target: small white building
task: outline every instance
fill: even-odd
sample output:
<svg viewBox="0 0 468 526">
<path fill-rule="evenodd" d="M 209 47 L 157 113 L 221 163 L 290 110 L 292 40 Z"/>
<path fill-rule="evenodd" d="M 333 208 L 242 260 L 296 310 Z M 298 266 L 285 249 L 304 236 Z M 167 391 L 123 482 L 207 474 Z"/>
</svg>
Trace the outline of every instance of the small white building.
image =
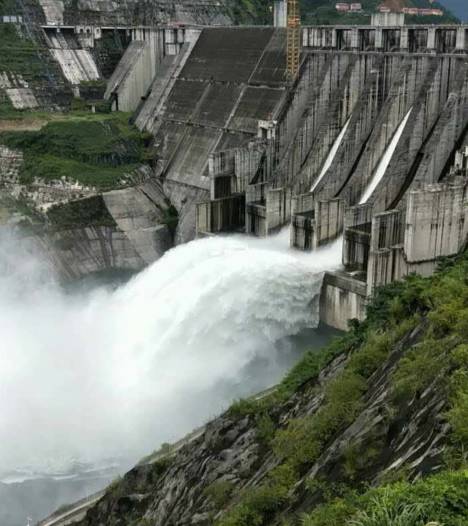
<svg viewBox="0 0 468 526">
<path fill-rule="evenodd" d="M 18 24 L 22 23 L 23 19 L 22 16 L 18 15 L 2 15 L 0 18 L 1 22 L 6 23 L 11 23 Z"/>
</svg>

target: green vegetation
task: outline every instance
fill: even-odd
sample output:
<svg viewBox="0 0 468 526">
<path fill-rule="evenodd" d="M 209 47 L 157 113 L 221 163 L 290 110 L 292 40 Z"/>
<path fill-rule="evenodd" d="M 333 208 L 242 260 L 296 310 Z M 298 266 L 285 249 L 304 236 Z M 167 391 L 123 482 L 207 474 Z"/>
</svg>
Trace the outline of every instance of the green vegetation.
<svg viewBox="0 0 468 526">
<path fill-rule="evenodd" d="M 0 89 L 0 120 L 16 118 L 20 112 L 14 108 L 5 92 Z"/>
<path fill-rule="evenodd" d="M 37 78 L 43 78 L 44 74 L 44 65 L 40 57 L 38 48 L 35 43 L 22 34 L 15 24 L 0 24 L 0 71 L 8 72 L 10 74 L 21 75 L 27 80 L 31 80 Z"/>
<path fill-rule="evenodd" d="M 50 208 L 47 213 L 48 219 L 53 226 L 64 228 L 65 227 L 88 226 L 96 225 L 103 226 L 115 226 L 115 222 L 106 207 L 101 194 L 83 199 L 77 200 L 61 205 L 56 205 Z M 63 246 L 59 248 L 64 249 L 68 247 Z"/>
<path fill-rule="evenodd" d="M 380 366 L 391 356 L 398 362 L 391 379 L 392 406 L 386 407 L 385 419 L 390 423 L 405 414 L 409 401 L 431 387 L 449 402 L 445 417 L 452 429 L 447 455 L 447 469 L 438 475 L 415 484 L 402 480 L 359 494 L 366 472 L 381 454 L 383 446 L 378 437 L 370 437 L 365 444 L 350 444 L 342 457 L 342 487 L 320 492 L 324 503 L 304 518 L 304 526 L 424 526 L 429 520 L 438 521 L 445 526 L 462 526 L 468 515 L 468 472 L 464 471 L 466 451 L 468 444 L 468 262 L 468 254 L 445 262 L 440 271 L 430 278 L 411 276 L 403 282 L 393 284 L 379 290 L 368 309 L 367 319 L 364 323 L 351 322 L 351 331 L 320 353 L 309 353 L 290 373 L 275 392 L 257 400 L 240 400 L 230 408 L 232 418 L 250 416 L 256 422 L 258 443 L 274 452 L 280 464 L 266 476 L 261 486 L 245 491 L 237 502 L 218 522 L 218 526 L 265 526 L 270 524 L 290 500 L 290 491 L 338 433 L 352 423 L 363 408 L 363 397 Z M 325 386 L 323 403 L 313 415 L 289 420 L 286 426 L 277 428 L 275 407 L 286 402 L 292 393 L 305 389 L 312 389 L 320 371 L 340 355 L 347 358 L 345 368 Z M 403 468 L 393 478 L 406 478 Z M 311 484 L 309 491 L 316 493 L 317 488 Z"/>
<path fill-rule="evenodd" d="M 163 211 L 164 213 L 162 222 L 168 226 L 171 233 L 173 237 L 174 237 L 177 226 L 178 225 L 179 217 L 177 209 L 167 200 L 167 208 Z"/>
<path fill-rule="evenodd" d="M 0 24 L 0 72 L 5 73 L 10 80 L 20 77 L 30 83 L 38 80 L 43 82 L 46 78 L 44 62 L 42 61 L 38 47 L 34 42 L 21 33 L 19 27 L 13 24 Z M 19 112 L 14 109 L 4 91 L 0 89 L 0 119 L 15 117 Z M 12 2 L 0 0 L 0 15 L 5 14 L 9 15 L 17 13 Z"/>
<path fill-rule="evenodd" d="M 0 0 L 0 15 L 3 15 L 16 14 L 16 8 L 14 0 Z"/>
<path fill-rule="evenodd" d="M 271 23 L 272 14 L 270 10 L 271 2 L 263 0 L 235 0 L 230 3 L 230 14 L 235 24 L 243 25 L 244 24 L 252 24 L 252 22 L 262 25 L 272 24 Z"/>
<path fill-rule="evenodd" d="M 115 113 L 108 115 L 83 113 L 71 113 L 62 119 L 49 122 L 39 131 L 6 132 L 0 135 L 0 142 L 12 148 L 20 149 L 24 154 L 24 161 L 20 174 L 21 181 L 26 184 L 37 178 L 46 180 L 69 179 L 85 185 L 106 189 L 122 184 L 125 175 L 129 173 L 145 160 L 146 148 L 149 138 L 128 123 L 128 115 Z"/>
<path fill-rule="evenodd" d="M 302 526 L 424 526 L 431 521 L 446 526 L 465 526 L 468 515 L 468 470 L 461 469 L 453 472 L 445 471 L 421 481 L 412 484 L 405 481 L 387 485 L 374 489 L 369 490 L 360 495 L 354 492 L 349 493 L 315 509 L 312 513 L 303 517 Z"/>
<path fill-rule="evenodd" d="M 301 0 L 300 4 L 302 24 L 306 25 L 359 24 L 369 24 L 370 16 L 377 11 L 377 7 L 381 4 L 383 0 L 360 0 L 363 9 L 362 13 L 345 13 L 336 11 L 336 0 Z M 264 0 L 239 0 L 233 2 L 232 13 L 235 23 L 241 24 L 252 23 L 252 19 L 259 24 L 271 23 L 272 14 L 270 10 L 272 2 Z M 437 2 L 431 3 L 427 0 L 406 0 L 405 4 L 409 7 L 436 8 L 442 9 L 445 13 L 443 17 L 431 16 L 413 16 L 408 18 L 408 22 L 414 24 L 429 24 L 452 23 L 459 21 L 444 6 Z"/>
<path fill-rule="evenodd" d="M 229 481 L 225 480 L 221 480 L 213 483 L 206 488 L 204 492 L 207 497 L 212 501 L 216 509 L 222 509 L 229 501 L 233 491 L 234 485 Z"/>
<path fill-rule="evenodd" d="M 301 0 L 302 24 L 368 24 L 370 21 L 370 16 L 377 11 L 377 7 L 382 3 L 382 0 L 359 0 L 362 5 L 363 13 L 343 13 L 336 10 L 336 2 L 328 0 Z M 444 11 L 444 16 L 416 16 L 408 17 L 408 23 L 417 24 L 429 24 L 452 23 L 459 21 L 445 7 L 439 3 L 435 2 L 431 4 L 428 0 L 406 0 L 405 5 L 409 7 L 431 8 L 438 8 Z"/>
</svg>

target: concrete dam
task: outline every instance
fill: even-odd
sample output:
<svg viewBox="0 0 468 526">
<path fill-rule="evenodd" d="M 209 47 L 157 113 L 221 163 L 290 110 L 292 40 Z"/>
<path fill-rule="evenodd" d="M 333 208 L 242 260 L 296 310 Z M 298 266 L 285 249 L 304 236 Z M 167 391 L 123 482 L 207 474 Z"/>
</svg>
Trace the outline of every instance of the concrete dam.
<svg viewBox="0 0 468 526">
<path fill-rule="evenodd" d="M 174 237 L 175 244 L 220 233 L 240 232 L 263 237 L 291 223 L 291 247 L 309 252 L 342 237 L 344 270 L 324 276 L 321 319 L 334 327 L 345 328 L 349 318 L 363 318 L 366 301 L 376 287 L 415 272 L 430 275 L 440 257 L 456 254 L 467 242 L 466 149 L 468 142 L 468 25 L 406 25 L 400 16 L 376 16 L 368 26 L 318 26 L 302 28 L 299 73 L 292 82 L 285 77 L 287 31 L 285 27 L 204 25 L 189 17 L 186 23 L 130 26 L 117 19 L 114 25 L 104 25 L 95 20 L 77 25 L 49 10 L 41 29 L 51 54 L 77 96 L 85 83 L 108 77 L 104 96 L 115 110 L 131 112 L 134 125 L 152 135 L 151 181 L 144 187 L 119 190 L 102 195 L 107 208 L 115 209 L 122 240 L 143 235 L 135 230 L 136 218 L 121 208 L 138 194 L 138 202 L 145 201 L 145 226 L 150 229 L 153 205 L 166 200 L 178 210 L 178 222 Z M 145 254 L 129 245 L 126 258 L 150 263 L 167 248 L 163 225 L 157 226 L 163 239 L 155 250 L 153 230 L 145 232 Z M 110 38 L 119 42 L 121 57 L 110 76 L 103 74 L 101 41 Z M 209 23 L 225 23 L 217 18 Z"/>
<path fill-rule="evenodd" d="M 4 244 L 5 269 L 2 298 L 4 334 L 17 361 L 26 354 L 41 364 L 25 377 L 6 374 L 5 382 L 14 400 L 17 386 L 27 385 L 62 403 L 62 385 L 76 356 L 83 358 L 73 369 L 74 382 L 67 389 L 68 403 L 48 406 L 48 422 L 56 422 L 61 450 L 98 460 L 110 454 L 119 454 L 123 446 L 132 459 L 151 449 L 156 441 L 174 440 L 226 406 L 233 398 L 271 386 L 284 372 L 275 360 L 291 345 L 290 338 L 316 326 L 319 318 L 330 326 L 346 330 L 349 319 L 365 317 L 365 306 L 376 288 L 414 272 L 429 276 L 442 257 L 456 254 L 467 245 L 468 113 L 468 26 L 407 26 L 388 16 L 368 26 L 302 27 L 299 74 L 292 80 L 285 77 L 287 34 L 285 27 L 251 27 L 205 26 L 197 23 L 129 26 L 120 18 L 114 25 L 95 20 L 75 25 L 50 4 L 50 18 L 41 28 L 51 56 L 74 94 L 107 78 L 104 96 L 114 111 L 126 111 L 152 145 L 143 174 L 128 185 L 99 193 L 93 188 L 54 198 L 45 188 L 44 209 L 58 202 L 82 202 L 95 198 L 116 224 L 71 229 L 63 250 L 71 260 L 81 256 L 89 273 L 96 270 L 88 237 L 94 229 L 101 252 L 115 248 L 101 266 L 123 268 L 135 259 L 135 270 L 148 267 L 118 289 L 93 292 L 72 301 L 50 282 L 37 286 L 49 267 L 25 290 L 19 261 L 31 263 Z M 27 437 L 20 443 L 12 439 L 11 460 L 16 466 L 32 457 L 49 458 L 51 426 L 35 431 L 48 439 L 32 449 Z M 102 497 L 100 492 L 43 522 L 48 525 L 66 525 L 77 520 Z M 110 37 L 121 43 L 119 59 L 109 75 L 103 73 L 100 42 Z M 178 210 L 177 224 L 172 231 L 162 222 L 168 205 Z M 40 315 L 46 330 L 30 334 L 15 328 L 32 323 Z M 64 427 L 71 406 L 78 409 L 70 428 Z M 9 421 L 27 412 L 12 404 Z M 82 441 L 84 422 L 89 443 L 103 444 L 95 450 Z M 16 172 L 20 160 L 12 157 L 10 172 Z M 24 300 L 38 287 L 37 302 Z M 60 328 L 49 330 L 55 319 L 61 319 Z"/>
<path fill-rule="evenodd" d="M 309 252 L 343 235 L 343 271 L 326 274 L 322 294 L 322 321 L 344 329 L 349 318 L 363 318 L 366 300 L 375 288 L 416 271 L 426 276 L 434 270 L 438 258 L 459 252 L 467 238 L 466 147 L 468 143 L 468 26 L 434 26 L 376 25 L 357 27 L 303 27 L 300 73 L 292 84 L 285 81 L 286 29 L 277 27 L 145 28 L 132 29 L 132 41 L 108 84 L 107 95 L 116 109 L 133 110 L 136 126 L 155 135 L 155 170 L 167 196 L 180 212 L 177 241 L 224 232 L 244 231 L 255 236 L 266 236 L 291 222 L 291 246 Z"/>
</svg>

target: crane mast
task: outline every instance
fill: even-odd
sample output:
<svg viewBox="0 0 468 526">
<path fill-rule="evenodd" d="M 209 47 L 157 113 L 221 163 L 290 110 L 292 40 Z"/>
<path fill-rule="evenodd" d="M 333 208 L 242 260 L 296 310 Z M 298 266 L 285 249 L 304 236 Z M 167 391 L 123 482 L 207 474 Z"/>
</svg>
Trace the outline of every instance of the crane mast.
<svg viewBox="0 0 468 526">
<path fill-rule="evenodd" d="M 300 18 L 299 0 L 287 0 L 287 68 L 286 72 L 288 80 L 293 81 L 296 77 L 299 71 L 300 55 L 301 41 Z"/>
</svg>

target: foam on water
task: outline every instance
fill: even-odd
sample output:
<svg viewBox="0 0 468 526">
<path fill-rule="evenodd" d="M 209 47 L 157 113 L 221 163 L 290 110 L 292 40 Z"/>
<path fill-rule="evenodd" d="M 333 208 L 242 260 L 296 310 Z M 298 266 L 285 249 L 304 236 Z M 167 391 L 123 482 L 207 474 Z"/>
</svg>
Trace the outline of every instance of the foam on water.
<svg viewBox="0 0 468 526">
<path fill-rule="evenodd" d="M 278 344 L 286 337 L 318 324 L 318 297 L 323 271 L 338 267 L 341 260 L 341 240 L 310 255 L 287 249 L 287 232 L 263 241 L 242 236 L 218 237 L 195 241 L 176 248 L 117 290 L 101 289 L 79 294 L 66 294 L 38 261 L 19 251 L 16 244 L 4 240 L 0 245 L 0 464 L 4 469 L 45 461 L 55 465 L 66 464 L 71 458 L 92 461 L 124 452 L 136 456 L 154 449 L 161 441 L 172 440 L 207 420 L 229 404 L 234 397 L 277 380 L 282 374 L 279 355 L 285 348 Z M 260 362 L 262 374 L 246 387 L 245 372 L 255 362 Z"/>
</svg>

